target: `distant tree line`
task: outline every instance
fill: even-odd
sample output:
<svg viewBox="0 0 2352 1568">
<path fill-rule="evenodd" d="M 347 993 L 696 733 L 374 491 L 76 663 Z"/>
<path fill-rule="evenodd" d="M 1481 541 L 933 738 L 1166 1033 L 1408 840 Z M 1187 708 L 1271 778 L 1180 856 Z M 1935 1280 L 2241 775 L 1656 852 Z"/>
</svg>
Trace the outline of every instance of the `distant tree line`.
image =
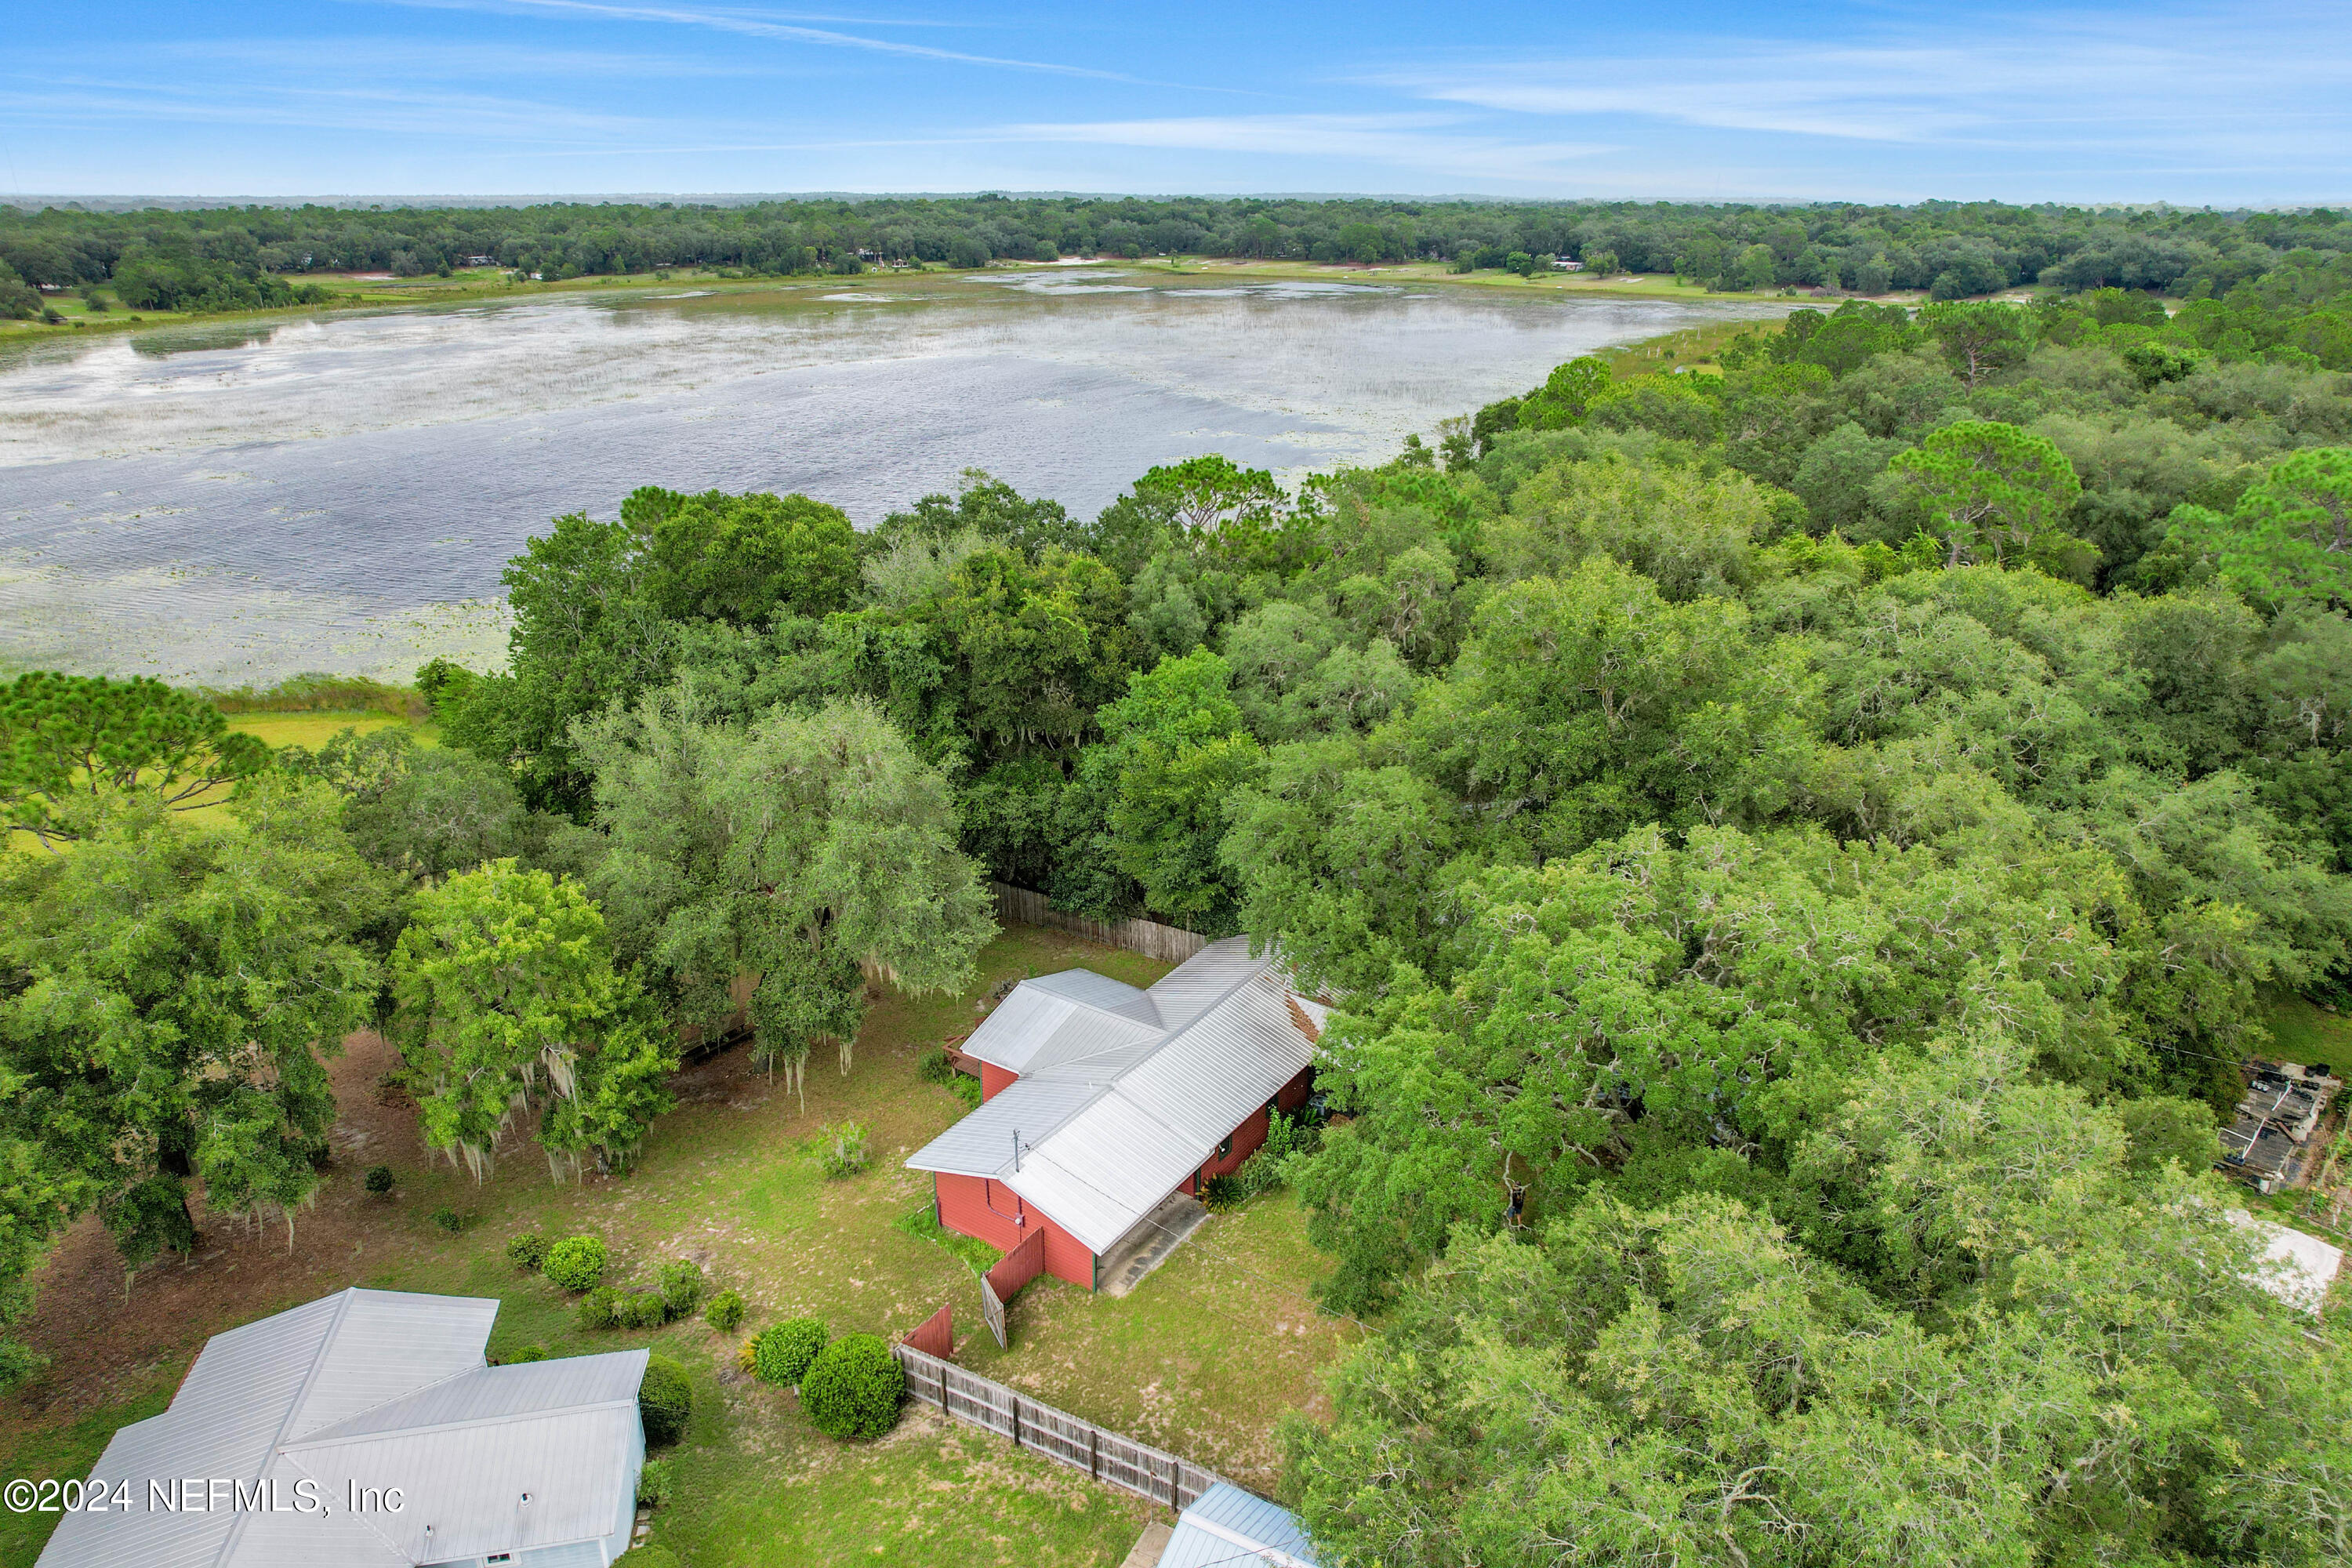
<svg viewBox="0 0 2352 1568">
<path fill-rule="evenodd" d="M 59 289 L 107 283 L 135 309 L 233 309 L 303 302 L 285 279 L 309 272 L 369 270 L 419 277 L 484 263 L 557 279 L 701 266 L 762 275 L 854 273 L 870 265 L 917 262 L 962 268 L 1074 255 L 1190 255 L 1362 263 L 1416 259 L 1530 272 L 1547 258 L 1676 276 L 1721 290 L 1822 286 L 1866 293 L 1917 289 L 1948 300 L 2038 281 L 2072 290 L 2109 286 L 2211 298 L 2283 266 L 2339 274 L 2352 247 L 2352 216 L 2327 208 L 2296 212 L 2128 211 L 1975 203 L 1802 205 L 984 196 L 796 200 L 738 205 L 568 203 L 507 208 L 264 207 L 113 213 L 0 207 L 0 310 L 11 308 L 6 280 Z"/>
</svg>

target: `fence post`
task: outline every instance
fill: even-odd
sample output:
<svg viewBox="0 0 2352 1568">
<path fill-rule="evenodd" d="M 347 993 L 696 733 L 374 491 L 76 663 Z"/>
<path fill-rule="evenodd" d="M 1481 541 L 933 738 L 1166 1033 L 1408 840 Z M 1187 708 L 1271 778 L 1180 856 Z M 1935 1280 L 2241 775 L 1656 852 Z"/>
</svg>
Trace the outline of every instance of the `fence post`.
<svg viewBox="0 0 2352 1568">
<path fill-rule="evenodd" d="M 1100 1430 L 1089 1423 L 1088 1427 L 1088 1457 L 1090 1479 L 1100 1479 L 1098 1451 Z"/>
<path fill-rule="evenodd" d="M 1013 1392 L 1010 1401 L 1011 1444 L 1017 1449 L 1021 1445 L 1020 1394 Z"/>
</svg>

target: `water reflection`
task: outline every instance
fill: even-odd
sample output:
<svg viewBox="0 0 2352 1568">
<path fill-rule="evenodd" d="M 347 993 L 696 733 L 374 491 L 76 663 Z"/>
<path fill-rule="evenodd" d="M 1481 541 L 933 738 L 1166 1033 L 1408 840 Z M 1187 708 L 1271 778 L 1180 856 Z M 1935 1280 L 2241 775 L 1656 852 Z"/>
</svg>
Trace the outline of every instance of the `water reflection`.
<svg viewBox="0 0 2352 1568">
<path fill-rule="evenodd" d="M 579 508 L 607 516 L 636 484 L 804 490 L 840 503 L 865 524 L 975 465 L 1084 512 L 1102 506 L 1145 468 L 1212 449 L 1282 474 L 1387 458 L 1405 434 L 1530 384 L 1573 353 L 1738 311 L 1735 306 L 1495 298 L 1485 290 L 1406 291 L 1389 284 L 1160 281 L 1137 269 L 935 279 L 884 289 L 571 295 L 452 307 L 178 328 L 77 342 L 0 360 L 0 660 L 235 682 L 317 668 L 404 674 L 436 651 L 485 662 L 501 645 L 499 569 L 552 515 Z"/>
</svg>

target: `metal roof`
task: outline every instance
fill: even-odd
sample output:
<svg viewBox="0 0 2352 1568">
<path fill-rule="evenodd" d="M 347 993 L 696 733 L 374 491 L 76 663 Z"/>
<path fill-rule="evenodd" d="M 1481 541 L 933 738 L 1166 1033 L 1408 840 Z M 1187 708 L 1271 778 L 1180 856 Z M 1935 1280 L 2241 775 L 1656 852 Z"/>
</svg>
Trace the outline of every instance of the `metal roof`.
<svg viewBox="0 0 2352 1568">
<path fill-rule="evenodd" d="M 1181 1515 L 1159 1560 L 1159 1568 L 1256 1568 L 1263 1563 L 1276 1568 L 1319 1568 L 1307 1534 L 1296 1517 L 1282 1508 L 1222 1480 L 1211 1486 Z"/>
<path fill-rule="evenodd" d="M 618 1521 L 628 1461 L 640 1441 L 635 1399 L 646 1360 L 643 1351 L 490 1369 L 482 1357 L 497 1300 L 352 1289 L 216 1336 L 205 1345 L 166 1412 L 117 1431 L 90 1478 L 131 1486 L 130 1510 L 64 1514 L 39 1560 L 42 1568 L 384 1568 L 611 1534 Z M 219 1505 L 189 1512 L 150 1505 L 149 1484 L 189 1477 L 272 1485 L 286 1512 Z M 407 1504 L 400 1513 L 353 1514 L 341 1505 L 345 1482 L 403 1489 Z M 527 1529 L 519 1536 L 513 1514 L 522 1489 L 535 1495 Z M 306 1479 L 328 1512 L 293 1510 Z M 439 1519 L 430 1542 L 420 1532 Z"/>
<path fill-rule="evenodd" d="M 1292 1017 L 1288 982 L 1271 954 L 1252 957 L 1245 938 L 1213 942 L 1138 997 L 1160 1025 L 1143 1028 L 1144 1006 L 1130 999 L 1113 1011 L 1096 1005 L 1131 988 L 1082 970 L 1020 984 L 965 1046 L 966 1051 L 1018 1073 L 1019 1079 L 908 1159 L 908 1167 L 1000 1180 L 1098 1254 L 1108 1250 L 1212 1154 L 1218 1144 L 1312 1060 L 1312 1044 Z"/>
</svg>

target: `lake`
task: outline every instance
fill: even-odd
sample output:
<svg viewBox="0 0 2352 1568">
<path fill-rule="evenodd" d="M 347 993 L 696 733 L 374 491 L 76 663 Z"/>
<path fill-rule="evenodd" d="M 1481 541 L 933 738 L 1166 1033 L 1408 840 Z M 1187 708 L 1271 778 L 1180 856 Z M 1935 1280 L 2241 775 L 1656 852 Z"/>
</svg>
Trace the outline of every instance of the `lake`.
<svg viewBox="0 0 2352 1568">
<path fill-rule="evenodd" d="M 864 526 L 975 466 L 1082 514 L 1101 508 L 1149 467 L 1212 450 L 1283 476 L 1389 458 L 1406 435 L 1533 384 L 1568 357 L 1760 308 L 1617 300 L 1508 299 L 1493 291 L 1339 283 L 1216 281 L 1089 267 L 752 291 L 601 289 L 446 307 L 297 315 L 37 342 L 0 358 L 0 663 L 237 686 L 311 669 L 404 678 L 435 653 L 486 667 L 503 657 L 499 567 L 557 513 L 612 515 L 633 487 L 800 490 L 840 505 Z"/>
</svg>

